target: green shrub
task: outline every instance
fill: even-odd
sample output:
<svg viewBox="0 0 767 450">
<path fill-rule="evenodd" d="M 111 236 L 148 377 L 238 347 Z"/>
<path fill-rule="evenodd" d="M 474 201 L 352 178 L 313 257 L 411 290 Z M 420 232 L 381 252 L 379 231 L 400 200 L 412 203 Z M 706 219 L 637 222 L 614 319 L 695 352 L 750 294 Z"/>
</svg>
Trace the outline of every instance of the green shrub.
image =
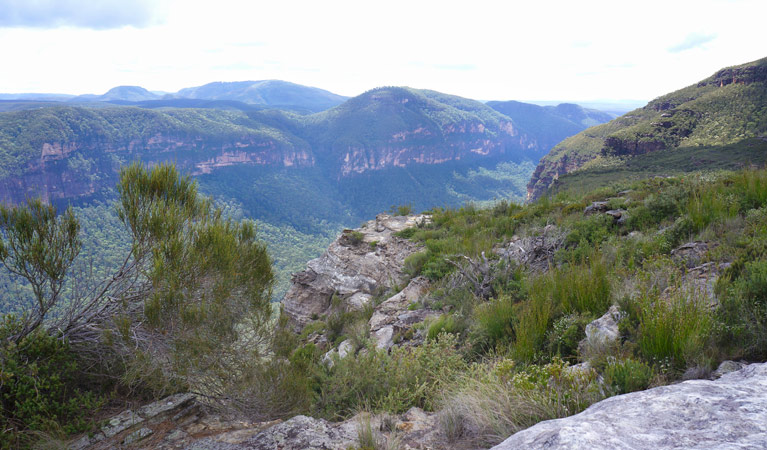
<svg viewBox="0 0 767 450">
<path fill-rule="evenodd" d="M 407 216 L 413 213 L 413 205 L 411 204 L 405 204 L 403 205 L 396 206 L 392 206 L 390 210 L 392 214 L 394 214 L 398 216 Z"/>
<path fill-rule="evenodd" d="M 496 348 L 497 345 L 512 342 L 514 339 L 514 320 L 515 322 L 513 299 L 509 296 L 502 296 L 498 298 L 476 306 L 474 311 L 475 327 L 472 338 L 475 348 L 480 351 L 485 351 Z"/>
<path fill-rule="evenodd" d="M 465 328 L 464 324 L 452 314 L 444 314 L 430 323 L 426 336 L 428 340 L 434 340 L 443 333 L 459 335 Z"/>
<path fill-rule="evenodd" d="M 429 257 L 428 252 L 422 251 L 409 255 L 404 261 L 404 265 L 403 269 L 406 273 L 412 277 L 414 277 L 420 274 L 425 263 Z"/>
<path fill-rule="evenodd" d="M 529 300 L 522 302 L 516 306 L 516 310 L 514 314 L 516 321 L 514 325 L 515 339 L 512 350 L 515 358 L 525 362 L 533 361 L 536 355 L 543 347 L 548 328 L 555 315 L 555 306 L 550 296 L 537 287 L 544 287 L 543 277 L 539 277 L 530 290 L 531 294 Z"/>
<path fill-rule="evenodd" d="M 453 335 L 441 335 L 438 339 L 426 341 L 422 346 L 414 348 L 395 348 L 388 354 L 371 346 L 355 355 L 339 360 L 324 376 L 318 386 L 317 398 L 314 406 L 316 414 L 327 418 L 336 419 L 347 418 L 361 410 L 386 411 L 393 413 L 401 413 L 414 406 L 433 411 L 445 386 L 466 369 L 466 364 L 455 348 L 457 341 Z"/>
<path fill-rule="evenodd" d="M 598 214 L 583 219 L 574 223 L 570 232 L 565 241 L 565 246 L 582 245 L 587 245 L 592 246 L 603 241 L 612 234 L 613 224 L 613 218 L 605 214 Z"/>
<path fill-rule="evenodd" d="M 644 357 L 651 361 L 663 364 L 668 361 L 674 369 L 681 370 L 696 365 L 703 361 L 712 337 L 711 333 L 713 324 L 710 307 L 706 304 L 705 299 L 683 289 L 666 299 L 646 295 L 639 299 L 640 304 L 638 336 L 638 346 Z"/>
<path fill-rule="evenodd" d="M 40 330 L 29 334 L 17 344 L 10 337 L 19 332 L 18 323 L 11 317 L 5 317 L 0 327 L 0 402 L 2 409 L 0 416 L 0 425 L 3 431 L 0 435 L 0 448 L 18 448 L 30 445 L 30 432 L 61 432 L 68 434 L 85 431 L 93 426 L 93 415 L 104 403 L 103 397 L 89 390 L 88 378 L 77 362 L 76 355 L 65 342 Z"/>
<path fill-rule="evenodd" d="M 643 390 L 648 388 L 654 375 L 652 368 L 643 362 L 628 358 L 619 360 L 612 359 L 607 363 L 603 374 L 605 384 L 612 387 L 616 394 L 623 394 Z"/>
<path fill-rule="evenodd" d="M 348 233 L 349 242 L 353 245 L 358 245 L 362 243 L 364 238 L 364 234 L 362 232 L 358 231 L 352 231 Z"/>
<path fill-rule="evenodd" d="M 747 169 L 735 174 L 733 178 L 733 187 L 739 195 L 740 201 L 740 210 L 743 212 L 761 207 L 767 205 L 767 170 L 762 169 L 760 170 Z"/>
<path fill-rule="evenodd" d="M 581 316 L 577 314 L 568 314 L 555 321 L 547 334 L 546 349 L 549 354 L 558 356 L 566 360 L 575 360 L 577 356 L 579 342 L 585 337 L 585 326 L 592 320 L 588 317 Z"/>
<path fill-rule="evenodd" d="M 761 259 L 743 263 L 736 279 L 728 283 L 726 279 L 720 282 L 725 287 L 718 290 L 724 291 L 720 296 L 721 302 L 720 315 L 724 327 L 720 330 L 722 345 L 729 348 L 730 356 L 734 358 L 741 357 L 759 359 L 767 358 L 767 260 Z"/>
<path fill-rule="evenodd" d="M 477 446 L 492 446 L 518 431 L 542 421 L 576 414 L 604 397 L 594 371 L 568 370 L 568 365 L 559 359 L 554 359 L 552 363 L 541 366 L 529 366 L 518 371 L 512 360 L 502 359 L 484 364 L 477 364 L 468 372 L 456 380 L 448 390 L 441 415 L 448 419 L 440 421 L 443 433 L 456 439 L 461 438 L 472 441 Z"/>
</svg>

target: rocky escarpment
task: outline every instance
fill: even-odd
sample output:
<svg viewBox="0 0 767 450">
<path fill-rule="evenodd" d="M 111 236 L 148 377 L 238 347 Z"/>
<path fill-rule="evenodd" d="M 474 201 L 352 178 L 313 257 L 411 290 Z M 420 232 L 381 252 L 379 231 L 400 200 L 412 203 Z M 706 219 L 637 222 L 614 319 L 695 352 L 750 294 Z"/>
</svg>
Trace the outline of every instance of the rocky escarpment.
<svg viewBox="0 0 767 450">
<path fill-rule="evenodd" d="M 595 404 L 579 414 L 566 418 L 543 422 L 515 434 L 493 449 L 500 450 L 523 449 L 622 449 L 727 448 L 767 448 L 767 363 L 749 365 L 740 370 L 726 374 L 716 381 L 695 380 L 614 397 Z"/>
<path fill-rule="evenodd" d="M 741 66 L 737 67 L 726 68 L 719 71 L 712 77 L 699 83 L 698 86 L 714 85 L 721 87 L 730 84 L 735 84 L 739 83 L 744 84 L 767 81 L 767 66 Z"/>
<path fill-rule="evenodd" d="M 47 200 L 78 197 L 114 187 L 121 165 L 138 159 L 148 164 L 172 161 L 183 173 L 204 174 L 221 167 L 236 165 L 250 165 L 288 167 L 312 167 L 316 162 L 306 143 L 261 125 L 243 126 L 236 122 L 242 117 L 226 112 L 176 111 L 166 112 L 151 111 L 134 108 L 109 108 L 97 109 L 56 107 L 0 114 L 0 141 L 5 143 L 0 152 L 5 161 L 0 170 L 0 201 L 17 203 L 28 197 L 40 196 Z"/>
<path fill-rule="evenodd" d="M 696 84 L 662 96 L 650 102 L 644 107 L 630 112 L 606 124 L 590 128 L 561 142 L 541 159 L 528 185 L 528 200 L 537 199 L 554 185 L 558 190 L 564 184 L 563 175 L 590 168 L 606 171 L 623 167 L 628 159 L 678 148 L 687 148 L 702 152 L 711 147 L 725 148 L 749 140 L 759 143 L 767 130 L 761 116 L 767 99 L 764 94 L 767 81 L 767 58 L 742 65 L 723 69 Z M 734 151 L 728 151 L 727 157 L 742 158 L 743 164 L 748 164 L 752 156 L 741 157 Z M 676 168 L 659 165 L 652 169 L 662 173 Z M 606 158 L 614 165 L 606 164 L 605 157 L 622 157 L 621 162 Z M 649 160 L 645 159 L 645 170 Z"/>
<path fill-rule="evenodd" d="M 392 216 L 381 214 L 357 230 L 345 230 L 320 257 L 307 263 L 307 269 L 294 275 L 289 289 L 283 300 L 283 310 L 294 330 L 299 331 L 310 322 L 328 314 L 332 308 L 361 309 L 377 295 L 402 284 L 407 277 L 403 269 L 405 259 L 419 248 L 415 243 L 394 234 L 399 231 L 429 220 L 428 216 Z"/>
</svg>

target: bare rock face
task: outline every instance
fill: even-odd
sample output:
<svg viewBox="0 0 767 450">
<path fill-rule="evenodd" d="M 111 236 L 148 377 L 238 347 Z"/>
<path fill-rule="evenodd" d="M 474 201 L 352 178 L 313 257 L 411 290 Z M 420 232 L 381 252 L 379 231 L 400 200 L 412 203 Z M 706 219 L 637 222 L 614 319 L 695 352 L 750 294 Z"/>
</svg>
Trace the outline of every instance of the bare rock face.
<svg viewBox="0 0 767 450">
<path fill-rule="evenodd" d="M 395 335 L 404 333 L 418 323 L 430 318 L 439 316 L 439 312 L 424 308 L 409 311 L 409 306 L 427 294 L 430 285 L 428 279 L 419 276 L 413 279 L 403 290 L 389 298 L 376 307 L 369 323 L 371 335 L 375 342 L 377 348 L 387 350 L 393 346 Z"/>
<path fill-rule="evenodd" d="M 401 284 L 406 278 L 403 268 L 404 260 L 418 249 L 417 245 L 409 240 L 397 237 L 394 233 L 429 221 L 429 216 L 392 216 L 381 214 L 357 230 L 344 230 L 341 236 L 332 243 L 323 255 L 307 263 L 307 269 L 294 275 L 290 287 L 283 300 L 283 307 L 294 330 L 299 331 L 311 321 L 329 312 L 333 295 L 340 297 L 345 308 L 350 309 L 358 309 L 376 293 Z"/>
<path fill-rule="evenodd" d="M 515 434 L 493 449 L 501 450 L 522 449 L 610 449 L 704 449 L 767 448 L 767 363 L 749 365 L 740 370 L 725 374 L 717 381 L 695 380 L 609 398 L 593 405 L 581 413 L 570 417 L 542 422 Z"/>
</svg>

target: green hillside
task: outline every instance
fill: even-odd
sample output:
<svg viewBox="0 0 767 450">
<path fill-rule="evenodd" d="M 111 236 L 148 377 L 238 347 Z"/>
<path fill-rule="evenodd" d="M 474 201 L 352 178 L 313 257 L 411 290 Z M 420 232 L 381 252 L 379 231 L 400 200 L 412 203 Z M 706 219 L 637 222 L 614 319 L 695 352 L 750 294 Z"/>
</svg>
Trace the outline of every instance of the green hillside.
<svg viewBox="0 0 767 450">
<path fill-rule="evenodd" d="M 594 170 L 593 174 L 603 174 L 617 168 L 625 172 L 634 172 L 640 168 L 644 173 L 635 177 L 668 174 L 698 169 L 685 163 L 684 154 L 700 161 L 728 153 L 727 166 L 733 167 L 763 160 L 762 154 L 767 147 L 764 140 L 767 133 L 767 58 L 754 62 L 723 69 L 710 77 L 695 84 L 653 100 L 644 107 L 626 114 L 606 124 L 590 128 L 560 143 L 540 162 L 528 186 L 531 197 L 537 197 L 550 188 L 567 189 L 570 178 L 562 176 L 577 170 Z M 646 171 L 650 160 L 657 157 L 665 159 L 671 165 L 659 166 L 657 171 Z M 591 186 L 595 186 L 604 179 L 584 174 L 582 178 L 592 178 Z M 645 154 L 652 155 L 637 163 L 627 163 L 633 158 Z M 682 150 L 677 157 L 663 154 L 677 149 Z M 705 169 L 706 164 L 698 164 L 698 168 Z"/>
<path fill-rule="evenodd" d="M 219 82 L 211 83 L 201 86 L 182 89 L 172 96 L 180 98 L 218 100 L 233 100 L 251 104 L 265 105 L 273 107 L 296 107 L 305 109 L 311 112 L 319 112 L 343 103 L 347 98 L 321 89 L 278 80 L 265 80 L 261 81 Z"/>
<path fill-rule="evenodd" d="M 539 142 L 543 147 L 552 148 L 564 139 L 577 133 L 589 127 L 610 121 L 614 117 L 598 110 L 589 109 L 573 104 L 562 104 L 555 106 L 541 106 L 515 101 L 489 101 L 486 105 L 511 118 L 523 129 L 538 136 L 543 141 Z"/>
<path fill-rule="evenodd" d="M 564 133 L 553 121 L 538 123 L 538 117 L 526 118 L 523 110 L 509 117 L 477 101 L 430 91 L 391 87 L 372 90 L 321 113 L 306 115 L 275 109 L 261 109 L 233 100 L 164 99 L 141 102 L 144 107 L 95 104 L 91 107 L 61 105 L 0 113 L 0 200 L 17 203 L 38 194 L 62 208 L 71 203 L 117 247 L 103 250 L 107 257 L 95 260 L 97 266 L 118 257 L 125 239 L 111 232 L 111 206 L 120 166 L 137 159 L 150 165 L 169 160 L 198 180 L 201 192 L 214 198 L 231 216 L 257 219 L 273 257 L 277 276 L 276 299 L 287 289 L 290 274 L 321 252 L 340 229 L 355 226 L 394 206 L 408 205 L 417 211 L 504 199 L 522 200 L 536 160 Z M 215 85 L 222 99 L 238 85 Z M 179 101 L 189 102 L 205 108 L 170 108 Z M 0 282 L 9 294 L 15 280 L 5 277 Z M 87 256 L 98 253 L 85 242 Z"/>
</svg>

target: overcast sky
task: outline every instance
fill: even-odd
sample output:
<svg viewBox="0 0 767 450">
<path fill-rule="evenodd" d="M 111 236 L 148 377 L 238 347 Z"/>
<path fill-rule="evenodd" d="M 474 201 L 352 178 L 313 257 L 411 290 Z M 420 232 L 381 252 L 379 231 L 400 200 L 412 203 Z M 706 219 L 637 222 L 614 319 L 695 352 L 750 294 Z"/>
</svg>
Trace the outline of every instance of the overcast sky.
<svg viewBox="0 0 767 450">
<path fill-rule="evenodd" d="M 767 56 L 764 20 L 767 15 L 766 0 L 624 1 L 445 1 L 406 0 L 368 1 L 214 0 L 0 0 L 0 92 L 103 93 L 116 85 L 139 85 L 149 89 L 169 92 L 214 81 L 279 79 L 326 89 L 349 97 L 378 86 L 399 85 L 431 89 L 481 100 L 648 100 L 705 78 L 721 67 L 743 63 Z"/>
</svg>

